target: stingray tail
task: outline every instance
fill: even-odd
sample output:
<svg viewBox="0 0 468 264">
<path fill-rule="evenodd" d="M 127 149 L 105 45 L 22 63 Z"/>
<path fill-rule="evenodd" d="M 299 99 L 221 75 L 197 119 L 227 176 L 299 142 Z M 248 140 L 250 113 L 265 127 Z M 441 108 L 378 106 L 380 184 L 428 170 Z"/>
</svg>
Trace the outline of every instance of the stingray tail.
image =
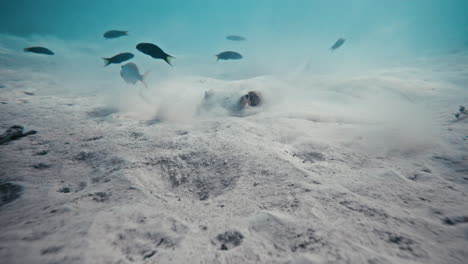
<svg viewBox="0 0 468 264">
<path fill-rule="evenodd" d="M 109 58 L 102 58 L 104 62 L 104 66 L 107 66 L 111 63 Z"/>
<path fill-rule="evenodd" d="M 139 95 L 143 101 L 144 101 L 148 104 L 152 105 L 152 104 L 145 95 L 144 95 L 142 90 L 140 88 Z"/>
<path fill-rule="evenodd" d="M 170 63 L 173 61 L 171 60 L 175 58 L 174 57 L 170 55 L 167 55 L 165 59 L 165 60 L 170 66 L 174 66 Z"/>
<path fill-rule="evenodd" d="M 145 87 L 146 88 L 148 88 L 148 86 L 146 82 L 146 79 L 149 73 L 149 71 L 147 71 L 142 75 L 142 79 L 141 81 Z"/>
</svg>

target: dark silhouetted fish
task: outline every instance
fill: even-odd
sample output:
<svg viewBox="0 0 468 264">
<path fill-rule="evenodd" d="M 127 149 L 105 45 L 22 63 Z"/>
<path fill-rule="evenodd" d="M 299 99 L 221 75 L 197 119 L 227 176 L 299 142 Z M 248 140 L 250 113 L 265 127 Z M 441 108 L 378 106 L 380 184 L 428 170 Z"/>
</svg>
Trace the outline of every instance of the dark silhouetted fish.
<svg viewBox="0 0 468 264">
<path fill-rule="evenodd" d="M 244 37 L 236 35 L 230 35 L 225 38 L 232 41 L 245 41 L 246 39 Z"/>
<path fill-rule="evenodd" d="M 174 57 L 164 52 L 162 49 L 155 45 L 150 43 L 139 43 L 136 47 L 139 51 L 152 57 L 156 59 L 161 59 L 165 60 L 168 64 L 172 66 L 171 62 Z"/>
<path fill-rule="evenodd" d="M 343 45 L 345 41 L 345 39 L 343 38 L 339 38 L 335 43 L 330 49 L 331 51 L 332 49 L 332 51 L 337 49 Z"/>
<path fill-rule="evenodd" d="M 30 52 L 39 54 L 54 55 L 54 53 L 50 50 L 46 48 L 42 47 L 30 47 L 28 48 L 24 48 L 25 53 L 26 52 Z"/>
<path fill-rule="evenodd" d="M 238 60 L 243 58 L 242 55 L 236 52 L 232 51 L 226 51 L 222 52 L 217 55 L 214 55 L 217 57 L 217 61 L 220 60 Z"/>
<path fill-rule="evenodd" d="M 110 58 L 102 58 L 104 61 L 104 66 L 108 66 L 110 64 L 119 64 L 125 61 L 132 59 L 135 56 L 131 53 L 125 52 L 127 53 L 121 53 L 114 56 Z"/>
<path fill-rule="evenodd" d="M 148 73 L 140 74 L 138 67 L 133 63 L 128 63 L 122 66 L 121 65 L 121 70 L 120 74 L 123 79 L 128 83 L 134 84 L 138 81 L 140 81 L 147 87 L 146 82 L 145 84 L 145 79 Z"/>
<path fill-rule="evenodd" d="M 128 35 L 128 31 L 113 30 L 109 30 L 103 34 L 104 38 L 109 39 L 117 38 L 119 37 Z"/>
</svg>

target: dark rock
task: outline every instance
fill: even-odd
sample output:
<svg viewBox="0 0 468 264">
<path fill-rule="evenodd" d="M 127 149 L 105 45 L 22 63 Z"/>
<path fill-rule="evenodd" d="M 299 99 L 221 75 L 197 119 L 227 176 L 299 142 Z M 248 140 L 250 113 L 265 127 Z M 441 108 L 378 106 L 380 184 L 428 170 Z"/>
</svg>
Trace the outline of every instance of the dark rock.
<svg viewBox="0 0 468 264">
<path fill-rule="evenodd" d="M 176 242 L 171 238 L 162 233 L 155 233 L 147 232 L 145 235 L 146 238 L 154 242 L 159 241 L 156 243 L 156 247 L 174 248 L 174 247 L 176 244 Z"/>
<path fill-rule="evenodd" d="M 4 134 L 0 136 L 0 144 L 3 144 L 9 141 L 18 139 L 19 138 L 22 136 L 24 128 L 22 127 L 24 126 L 14 125 L 7 129 L 5 133 Z"/>
<path fill-rule="evenodd" d="M 58 213 L 59 214 L 63 214 L 67 213 L 71 211 L 71 209 L 66 207 L 63 207 L 59 208 L 50 210 L 50 212 L 48 213 L 54 214 Z"/>
<path fill-rule="evenodd" d="M 48 151 L 47 150 L 43 150 L 41 151 L 40 151 L 34 154 L 35 155 L 36 155 L 40 156 L 48 154 Z"/>
<path fill-rule="evenodd" d="M 5 133 L 0 136 L 0 144 L 4 144 L 8 142 L 13 140 L 17 140 L 23 137 L 30 135 L 36 134 L 38 132 L 33 130 L 23 133 L 24 129 L 24 127 L 19 125 L 14 125 L 7 129 Z"/>
<path fill-rule="evenodd" d="M 39 163 L 34 165 L 33 164 L 33 168 L 41 170 L 43 169 L 47 169 L 51 167 L 51 165 L 43 163 Z"/>
<path fill-rule="evenodd" d="M 21 196 L 23 189 L 23 187 L 19 185 L 12 183 L 3 183 L 1 184 L 0 185 L 0 207 L 17 199 Z"/>
<path fill-rule="evenodd" d="M 96 137 L 93 137 L 89 138 L 83 140 L 85 141 L 93 141 L 98 140 L 103 138 L 103 136 L 94 136 Z"/>
<path fill-rule="evenodd" d="M 240 245 L 244 237 L 240 232 L 233 230 L 231 231 L 227 231 L 221 234 L 218 234 L 216 238 L 221 244 L 220 249 L 222 250 L 226 250 L 231 249 Z"/>
<path fill-rule="evenodd" d="M 70 193 L 70 188 L 66 187 L 59 189 L 58 192 L 65 193 Z"/>
<path fill-rule="evenodd" d="M 143 260 L 150 258 L 156 254 L 157 252 L 158 251 L 154 250 L 148 253 L 143 256 Z"/>
<path fill-rule="evenodd" d="M 23 91 L 24 94 L 32 96 L 35 95 L 33 92 Z"/>
<path fill-rule="evenodd" d="M 468 223 L 468 216 L 454 216 L 452 217 L 446 217 L 442 219 L 442 222 L 447 225 L 455 225 L 459 224 Z"/>
</svg>

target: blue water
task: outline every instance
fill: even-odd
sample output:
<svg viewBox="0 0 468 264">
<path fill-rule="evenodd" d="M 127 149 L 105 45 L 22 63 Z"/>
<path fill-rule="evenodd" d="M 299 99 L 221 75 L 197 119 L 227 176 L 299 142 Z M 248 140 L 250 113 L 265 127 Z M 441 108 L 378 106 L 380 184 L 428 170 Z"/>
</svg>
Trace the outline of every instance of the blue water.
<svg viewBox="0 0 468 264">
<path fill-rule="evenodd" d="M 79 61 L 75 58 L 67 61 L 70 66 L 79 68 L 102 67 L 101 57 L 109 57 L 121 52 L 133 52 L 136 56 L 134 60 L 138 65 L 157 73 L 161 77 L 176 73 L 183 75 L 195 74 L 216 77 L 228 76 L 239 79 L 260 75 L 282 73 L 306 66 L 314 73 L 348 71 L 364 67 L 374 67 L 386 64 L 405 64 L 408 59 L 435 54 L 451 54 L 468 50 L 468 1 L 464 0 L 338 0 L 334 1 L 316 0 L 239 0 L 235 1 L 207 0 L 145 0 L 135 1 L 121 0 L 103 1 L 81 0 L 17 0 L 13 1 L 3 1 L 0 10 L 0 45 L 20 54 L 25 45 L 39 45 L 47 47 L 56 52 L 56 63 L 61 57 L 90 56 Z M 175 57 L 174 69 L 156 63 L 135 49 L 135 45 L 141 42 L 153 42 Z M 242 61 L 216 63 L 214 55 L 226 50 L 237 51 L 245 57 Z M 129 30 L 129 36 L 105 41 L 102 34 L 109 29 Z M 332 54 L 329 49 L 337 39 L 346 38 L 345 44 Z M 232 34 L 244 36 L 248 41 L 236 42 L 227 40 L 226 36 Z M 11 37 L 22 38 L 24 42 L 12 41 Z"/>
<path fill-rule="evenodd" d="M 432 49 L 455 48 L 465 45 L 468 40 L 468 0 L 352 0 L 338 0 L 334 1 L 316 0 L 259 0 L 255 1 L 245 0 L 226 1 L 212 0 L 142 0 L 138 1 L 118 0 L 107 1 L 75 0 L 64 1 L 60 0 L 17 0 L 13 1 L 2 1 L 0 12 L 0 32 L 23 36 L 34 34 L 52 35 L 62 39 L 91 41 L 99 39 L 104 31 L 110 29 L 124 29 L 130 31 L 131 35 L 153 40 L 181 53 L 212 51 L 219 47 L 224 35 L 235 34 L 245 35 L 249 41 L 257 43 L 261 47 L 277 47 L 282 50 L 332 43 L 337 38 L 343 36 L 356 45 L 366 45 L 365 41 L 371 41 L 382 52 L 397 44 L 412 51 Z"/>
</svg>

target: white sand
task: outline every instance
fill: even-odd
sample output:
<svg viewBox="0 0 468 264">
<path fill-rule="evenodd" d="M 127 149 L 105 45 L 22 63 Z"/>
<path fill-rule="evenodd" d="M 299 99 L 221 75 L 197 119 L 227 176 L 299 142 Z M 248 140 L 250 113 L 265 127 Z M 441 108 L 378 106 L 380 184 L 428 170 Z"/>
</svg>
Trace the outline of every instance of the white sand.
<svg viewBox="0 0 468 264">
<path fill-rule="evenodd" d="M 452 114 L 460 104 L 468 104 L 468 55 L 444 55 L 437 58 L 413 60 L 405 65 L 351 73 L 316 75 L 304 68 L 295 73 L 232 81 L 196 76 L 160 78 L 158 72 L 152 71 L 149 81 L 150 89 L 144 92 L 153 105 L 147 104 L 137 95 L 142 86 L 127 86 L 118 75 L 119 67 L 85 69 L 69 64 L 65 67 L 48 57 L 47 68 L 38 56 L 13 55 L 3 52 L 0 75 L 0 125 L 1 133 L 16 123 L 39 133 L 0 146 L 0 181 L 20 184 L 24 189 L 21 197 L 0 207 L 0 263 L 9 263 L 466 263 L 468 256 L 468 119 L 456 122 Z M 265 104 L 242 117 L 227 116 L 223 111 L 200 116 L 194 114 L 205 91 L 210 89 L 243 91 L 260 90 L 265 96 Z M 41 163 L 48 165 L 38 169 L 33 166 Z M 69 188 L 70 193 L 59 192 L 63 188 Z M 35 92 L 27 96 L 22 91 Z"/>
</svg>

